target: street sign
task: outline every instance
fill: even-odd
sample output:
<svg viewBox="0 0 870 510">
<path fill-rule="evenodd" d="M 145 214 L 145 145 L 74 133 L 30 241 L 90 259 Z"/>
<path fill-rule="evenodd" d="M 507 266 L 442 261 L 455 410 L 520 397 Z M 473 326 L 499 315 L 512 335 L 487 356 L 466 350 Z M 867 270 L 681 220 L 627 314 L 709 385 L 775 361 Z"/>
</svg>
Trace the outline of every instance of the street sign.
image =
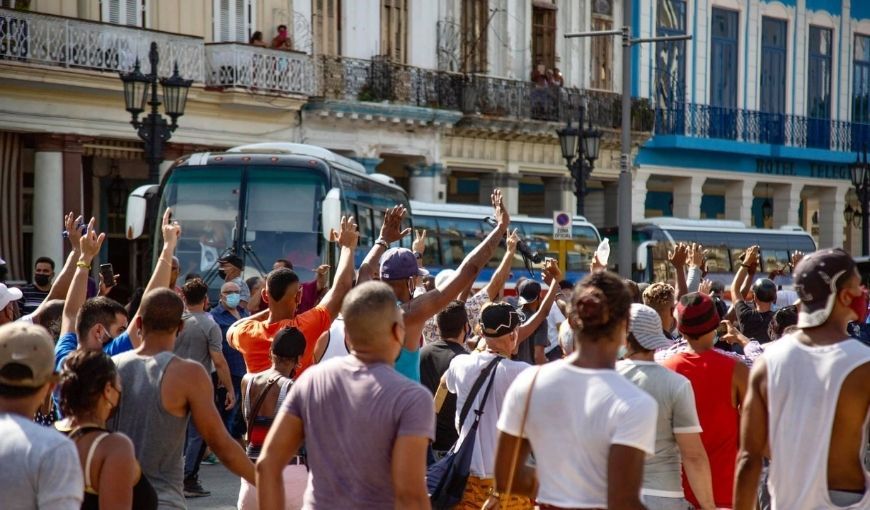
<svg viewBox="0 0 870 510">
<path fill-rule="evenodd" d="M 553 216 L 553 236 L 554 240 L 572 240 L 572 217 L 570 213 L 566 211 L 554 211 Z"/>
</svg>

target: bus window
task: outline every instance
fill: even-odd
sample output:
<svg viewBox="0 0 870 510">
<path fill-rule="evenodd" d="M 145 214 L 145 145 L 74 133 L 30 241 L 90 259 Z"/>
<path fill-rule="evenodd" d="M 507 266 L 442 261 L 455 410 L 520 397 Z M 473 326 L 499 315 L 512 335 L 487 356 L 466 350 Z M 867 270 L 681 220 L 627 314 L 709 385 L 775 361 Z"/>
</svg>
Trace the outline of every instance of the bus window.
<svg viewBox="0 0 870 510">
<path fill-rule="evenodd" d="M 580 226 L 574 225 L 572 232 L 572 240 L 568 246 L 566 265 L 566 270 L 572 272 L 587 272 L 595 252 L 600 241 L 593 228 L 586 226 Z M 616 258 L 612 255 L 611 258 Z"/>
<path fill-rule="evenodd" d="M 762 250 L 760 257 L 763 259 L 763 266 L 762 270 L 767 273 L 785 267 L 789 262 L 789 256 L 787 250 Z"/>
<path fill-rule="evenodd" d="M 732 265 L 731 263 L 732 270 L 731 272 L 735 274 L 739 271 L 742 262 L 740 259 L 746 249 L 741 248 L 735 249 L 731 248 L 731 257 Z"/>
<path fill-rule="evenodd" d="M 414 228 L 419 229 L 426 230 L 426 240 L 425 244 L 426 248 L 423 257 L 423 265 L 428 268 L 441 267 L 440 254 L 438 243 L 439 238 L 438 233 L 437 222 L 434 218 L 422 217 L 416 217 L 414 223 Z"/>
<path fill-rule="evenodd" d="M 360 247 L 371 247 L 374 240 L 373 233 L 373 225 L 372 220 L 373 212 L 370 207 L 360 204 L 356 204 L 355 220 L 357 222 L 360 235 L 359 244 Z"/>
<path fill-rule="evenodd" d="M 447 218 L 439 220 L 439 236 L 443 267 L 454 269 L 458 267 L 467 254 L 471 252 L 483 239 L 483 233 L 481 229 L 481 222 L 476 220 Z"/>
<path fill-rule="evenodd" d="M 706 254 L 706 264 L 708 273 L 729 273 L 731 270 L 731 266 L 729 258 L 729 252 L 727 248 L 721 247 L 713 247 L 709 248 L 705 248 Z"/>
</svg>

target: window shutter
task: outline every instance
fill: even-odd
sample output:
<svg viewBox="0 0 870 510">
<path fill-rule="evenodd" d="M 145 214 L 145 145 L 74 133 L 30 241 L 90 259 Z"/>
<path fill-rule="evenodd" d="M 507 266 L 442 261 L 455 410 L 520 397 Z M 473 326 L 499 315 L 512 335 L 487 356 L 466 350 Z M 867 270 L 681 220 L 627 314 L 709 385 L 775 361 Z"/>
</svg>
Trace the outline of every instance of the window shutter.
<svg viewBox="0 0 870 510">
<path fill-rule="evenodd" d="M 248 42 L 250 35 L 251 16 L 252 4 L 251 0 L 215 0 L 214 5 L 214 34 L 215 42 L 240 42 L 244 43 Z"/>
<path fill-rule="evenodd" d="M 101 20 L 107 22 L 115 24 L 140 27 L 144 27 L 143 11 L 144 9 L 144 0 L 101 0 Z"/>
<path fill-rule="evenodd" d="M 245 0 L 233 0 L 234 5 L 233 14 L 234 25 L 233 30 L 233 35 L 232 39 L 238 42 L 248 42 L 247 29 L 248 25 L 246 21 L 248 17 L 248 2 Z"/>
</svg>

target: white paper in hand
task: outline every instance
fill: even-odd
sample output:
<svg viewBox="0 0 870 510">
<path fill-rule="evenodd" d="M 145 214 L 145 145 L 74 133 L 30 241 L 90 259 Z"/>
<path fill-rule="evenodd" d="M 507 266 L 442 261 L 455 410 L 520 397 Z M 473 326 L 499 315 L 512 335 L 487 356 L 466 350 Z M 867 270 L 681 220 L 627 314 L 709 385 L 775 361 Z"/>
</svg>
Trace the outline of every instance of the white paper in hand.
<svg viewBox="0 0 870 510">
<path fill-rule="evenodd" d="M 600 243 L 596 251 L 596 257 L 599 263 L 605 266 L 607 266 L 609 260 L 610 252 L 610 248 L 609 239 L 605 237 Z"/>
</svg>

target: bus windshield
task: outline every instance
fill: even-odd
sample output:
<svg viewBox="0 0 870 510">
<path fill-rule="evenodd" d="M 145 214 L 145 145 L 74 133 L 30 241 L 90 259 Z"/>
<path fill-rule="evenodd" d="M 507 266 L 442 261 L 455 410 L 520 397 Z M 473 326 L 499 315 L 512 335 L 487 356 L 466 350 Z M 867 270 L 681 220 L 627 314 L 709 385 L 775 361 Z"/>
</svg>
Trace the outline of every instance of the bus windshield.
<svg viewBox="0 0 870 510">
<path fill-rule="evenodd" d="M 323 244 L 319 235 L 320 205 L 326 192 L 325 176 L 310 169 L 283 167 L 268 167 L 198 166 L 176 168 L 167 180 L 161 197 L 160 216 L 167 207 L 172 207 L 173 217 L 183 224 L 182 234 L 176 253 L 180 263 L 181 284 L 185 275 L 196 274 L 202 275 L 214 290 L 222 283 L 216 278 L 217 258 L 235 252 L 245 260 L 245 267 L 242 277 L 260 276 L 270 271 L 275 258 L 286 258 L 292 262 L 302 281 L 313 280 L 315 268 L 322 263 Z"/>
</svg>

